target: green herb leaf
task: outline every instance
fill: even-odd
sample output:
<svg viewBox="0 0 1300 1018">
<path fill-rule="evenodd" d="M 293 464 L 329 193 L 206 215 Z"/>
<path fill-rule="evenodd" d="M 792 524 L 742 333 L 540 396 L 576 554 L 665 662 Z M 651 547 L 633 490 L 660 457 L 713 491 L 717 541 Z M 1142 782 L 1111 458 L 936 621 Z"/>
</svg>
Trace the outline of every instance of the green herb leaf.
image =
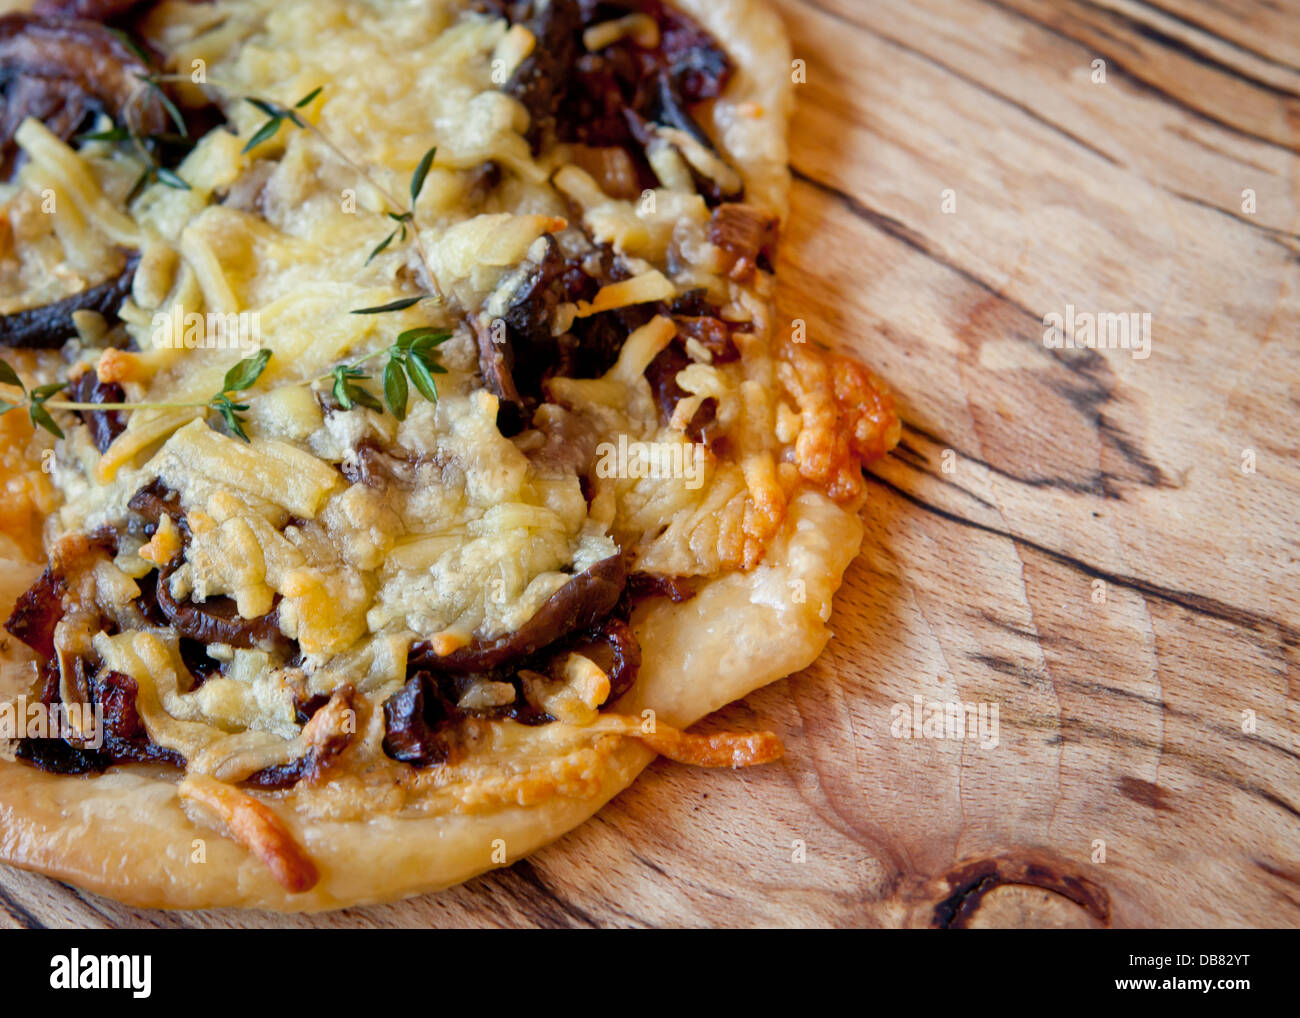
<svg viewBox="0 0 1300 1018">
<path fill-rule="evenodd" d="M 367 315 L 399 311 L 409 308 L 425 298 L 422 296 L 399 299 L 384 305 L 359 309 L 354 309 L 349 313 Z"/>
<path fill-rule="evenodd" d="M 150 87 L 154 92 L 181 136 L 188 137 L 187 125 L 179 110 L 169 96 L 156 76 L 151 74 L 136 74 L 137 79 Z"/>
<path fill-rule="evenodd" d="M 435 381 L 429 367 L 418 357 L 407 357 L 406 362 L 406 368 L 412 382 L 421 394 L 431 402 L 435 402 L 439 399 Z"/>
<path fill-rule="evenodd" d="M 397 336 L 396 345 L 399 349 L 408 349 L 417 344 L 424 348 L 444 342 L 452 336 L 449 331 L 430 326 L 423 326 L 403 331 Z"/>
<path fill-rule="evenodd" d="M 52 383 L 48 383 L 31 389 L 31 396 L 34 401 L 42 402 L 51 396 L 65 388 L 66 384 L 65 380 Z"/>
<path fill-rule="evenodd" d="M 157 93 L 159 99 L 182 138 L 188 138 L 188 128 L 183 116 L 172 100 L 166 93 L 160 84 L 154 81 L 153 86 Z"/>
<path fill-rule="evenodd" d="M 250 443 L 250 439 L 242 427 L 242 419 L 235 411 L 248 409 L 247 404 L 233 404 L 224 394 L 213 399 L 211 404 L 219 413 L 226 424 L 227 428 L 233 435 L 246 443 Z"/>
<path fill-rule="evenodd" d="M 152 180 L 155 172 L 153 167 L 146 167 L 141 173 L 126 196 L 124 204 L 129 205 L 138 197 Z"/>
<path fill-rule="evenodd" d="M 17 405 L 4 400 L 0 399 L 0 415 L 2 415 L 10 410 L 15 409 Z"/>
<path fill-rule="evenodd" d="M 60 439 L 65 437 L 61 428 L 57 425 L 41 402 L 32 402 L 29 406 L 29 415 L 33 424 L 44 429 Z"/>
<path fill-rule="evenodd" d="M 346 368 L 341 365 L 333 369 L 334 381 L 332 391 L 335 399 L 344 410 L 351 410 L 353 406 L 353 401 L 350 394 Z"/>
<path fill-rule="evenodd" d="M 163 167 L 158 167 L 155 172 L 155 176 L 158 181 L 169 187 L 180 190 L 191 190 L 190 185 L 174 171 Z"/>
<path fill-rule="evenodd" d="M 436 347 L 450 339 L 451 333 L 446 330 L 436 330 L 432 333 L 419 338 L 410 347 L 411 354 L 423 361 L 431 369 L 435 367 L 442 371 L 441 366 L 436 364 L 435 359 L 437 355 Z"/>
<path fill-rule="evenodd" d="M 384 214 L 392 220 L 399 223 L 405 223 L 413 220 L 413 213 L 410 212 L 396 213 L 388 211 Z"/>
<path fill-rule="evenodd" d="M 249 140 L 243 148 L 241 154 L 247 153 L 275 135 L 284 119 L 278 115 L 273 115 Z"/>
<path fill-rule="evenodd" d="M 418 164 L 411 179 L 410 192 L 412 208 L 414 208 L 428 173 L 431 167 L 437 150 L 435 145 L 427 151 Z"/>
<path fill-rule="evenodd" d="M 295 108 L 303 108 L 310 104 L 322 91 L 323 86 L 319 86 L 307 94 L 295 104 Z"/>
<path fill-rule="evenodd" d="M 383 404 L 373 395 L 366 389 L 359 385 L 350 385 L 350 396 L 355 403 L 381 414 L 384 412 Z"/>
<path fill-rule="evenodd" d="M 0 358 L 0 383 L 10 384 L 18 387 L 26 393 L 26 387 L 11 365 L 6 361 Z"/>
<path fill-rule="evenodd" d="M 390 359 L 386 365 L 383 382 L 385 398 L 391 411 L 399 422 L 405 419 L 409 392 L 406 377 L 402 369 L 401 363 L 396 359 Z"/>
<path fill-rule="evenodd" d="M 378 255 L 388 247 L 397 236 L 398 231 L 394 230 L 371 251 L 365 263 L 367 265 Z"/>
<path fill-rule="evenodd" d="M 116 127 L 100 131 L 88 132 L 77 136 L 77 140 L 81 142 L 92 142 L 96 141 L 109 142 L 119 142 L 129 140 L 131 134 L 124 128 Z"/>
<path fill-rule="evenodd" d="M 267 349 L 261 349 L 253 356 L 241 360 L 226 373 L 222 387 L 222 393 L 243 391 L 252 387 L 263 372 L 271 356 L 271 351 Z"/>
<path fill-rule="evenodd" d="M 284 110 L 279 106 L 264 100 L 253 97 L 246 97 L 247 102 L 271 118 L 283 118 L 284 114 Z"/>
</svg>

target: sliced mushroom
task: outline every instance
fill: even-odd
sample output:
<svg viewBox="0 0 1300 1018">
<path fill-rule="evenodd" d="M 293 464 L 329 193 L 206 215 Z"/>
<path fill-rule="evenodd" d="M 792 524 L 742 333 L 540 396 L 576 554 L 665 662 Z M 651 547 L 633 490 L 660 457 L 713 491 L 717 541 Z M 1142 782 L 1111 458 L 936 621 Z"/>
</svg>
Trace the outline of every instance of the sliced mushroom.
<svg viewBox="0 0 1300 1018">
<path fill-rule="evenodd" d="M 95 21 L 18 13 L 0 17 L 0 92 L 4 98 L 0 110 L 0 175 L 10 175 L 18 151 L 13 137 L 19 125 L 29 116 L 42 120 L 53 133 L 67 140 L 96 112 L 105 112 L 117 122 L 125 124 L 128 112 L 133 129 L 143 137 L 167 130 L 168 113 L 156 90 L 144 86 L 138 77 L 150 73 L 150 69 L 119 36 Z"/>
<path fill-rule="evenodd" d="M 390 758 L 420 767 L 445 762 L 451 749 L 443 731 L 463 715 L 445 694 L 429 672 L 423 670 L 415 673 L 400 690 L 384 702 L 385 736 L 382 743 L 384 751 Z"/>
<path fill-rule="evenodd" d="M 520 661 L 573 633 L 590 628 L 607 617 L 618 602 L 626 582 L 626 566 L 620 554 L 599 561 L 570 580 L 547 600 L 533 617 L 516 631 L 491 641 L 473 643 L 444 655 L 438 655 L 428 641 L 419 641 L 412 645 L 408 659 L 412 666 L 447 673 L 461 674 L 489 672 Z"/>
<path fill-rule="evenodd" d="M 304 753 L 289 762 L 257 771 L 245 779 L 244 783 L 265 789 L 284 789 L 304 780 L 315 781 L 327 765 L 347 747 L 355 730 L 355 689 L 349 684 L 339 688 L 312 715 L 303 728 L 302 737 L 309 747 Z"/>
<path fill-rule="evenodd" d="M 722 250 L 729 263 L 726 269 L 733 278 L 740 279 L 748 278 L 756 268 L 771 270 L 777 238 L 778 222 L 776 217 L 754 206 L 736 202 L 729 202 L 714 209 L 709 226 L 709 240 Z"/>
<path fill-rule="evenodd" d="M 94 370 L 86 370 L 69 387 L 69 395 L 74 402 L 85 403 L 112 403 L 124 401 L 125 395 L 122 386 L 114 382 L 106 383 L 100 382 Z M 78 411 L 78 416 L 88 425 L 94 445 L 101 454 L 106 451 L 116 437 L 126 428 L 126 415 L 123 411 L 106 410 L 102 411 Z"/>
<path fill-rule="evenodd" d="M 32 9 L 33 13 L 40 16 L 82 19 L 100 22 L 112 22 L 131 12 L 135 8 L 142 6 L 143 0 L 37 0 Z"/>
<path fill-rule="evenodd" d="M 125 267 L 117 277 L 52 303 L 0 316 L 0 346 L 50 349 L 59 347 L 69 338 L 76 334 L 73 318 L 75 312 L 85 310 L 96 311 L 110 322 L 116 322 L 123 302 L 130 293 L 139 259 L 138 253 L 132 253 L 127 259 Z"/>
<path fill-rule="evenodd" d="M 677 403 L 689 394 L 676 381 L 678 373 L 692 363 L 679 339 L 674 339 L 653 359 L 644 372 L 659 410 L 661 422 L 666 425 L 672 419 Z M 717 400 L 713 397 L 706 397 L 700 404 L 686 426 L 685 433 L 693 442 L 702 443 L 713 447 L 721 434 L 716 425 Z"/>
<path fill-rule="evenodd" d="M 610 689 L 604 705 L 611 704 L 631 688 L 637 676 L 641 661 L 640 647 L 630 625 L 620 618 L 609 616 L 598 629 L 577 640 L 567 644 L 561 657 L 566 657 L 571 653 L 577 653 L 593 661 L 608 677 Z"/>
<path fill-rule="evenodd" d="M 20 597 L 5 625 L 6 630 L 37 653 L 48 659 L 55 655 L 54 630 L 64 613 L 62 601 L 65 585 L 63 578 L 48 565 L 35 583 Z"/>
<path fill-rule="evenodd" d="M 168 569 L 160 573 L 155 589 L 157 604 L 168 624 L 179 635 L 205 644 L 222 643 L 244 650 L 267 645 L 284 645 L 288 642 L 279 629 L 278 607 L 267 614 L 254 619 L 246 619 L 239 615 L 234 599 L 226 597 L 212 597 L 200 605 L 191 601 L 179 602 L 172 596 L 169 580 L 172 570 Z"/>
<path fill-rule="evenodd" d="M 530 119 L 527 137 L 535 153 L 547 146 L 557 136 L 557 115 L 572 79 L 574 61 L 578 54 L 579 36 L 582 26 L 580 6 L 576 0 L 543 0 L 535 5 L 531 17 L 524 23 L 536 40 L 534 48 L 515 71 L 505 89 L 527 109 Z"/>
</svg>

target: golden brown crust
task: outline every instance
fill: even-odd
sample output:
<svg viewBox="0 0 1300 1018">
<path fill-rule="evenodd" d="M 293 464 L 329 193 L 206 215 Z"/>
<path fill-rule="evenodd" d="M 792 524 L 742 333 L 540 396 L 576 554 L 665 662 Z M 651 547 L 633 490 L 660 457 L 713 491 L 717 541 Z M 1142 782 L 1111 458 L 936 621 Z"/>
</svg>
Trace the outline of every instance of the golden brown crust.
<svg viewBox="0 0 1300 1018">
<path fill-rule="evenodd" d="M 331 815 L 317 787 L 277 793 L 247 793 L 212 778 L 194 774 L 178 784 L 176 772 L 145 767 L 118 768 L 93 778 L 50 775 L 11 760 L 0 760 L 0 858 L 139 906 L 183 908 L 244 906 L 282 910 L 318 910 L 386 900 L 450 886 L 494 866 L 509 864 L 582 822 L 635 778 L 657 750 L 673 757 L 721 767 L 770 759 L 780 751 L 774 736 L 695 736 L 675 731 L 753 690 L 812 663 L 827 640 L 831 598 L 861 539 L 861 525 L 853 509 L 793 483 L 768 460 L 748 465 L 744 482 L 755 503 L 742 528 L 757 551 L 739 556 L 750 569 L 709 580 L 689 602 L 650 602 L 632 618 L 636 636 L 647 652 L 636 686 L 616 707 L 625 716 L 651 710 L 661 723 L 655 732 L 607 741 L 591 772 L 548 783 L 535 775 L 505 789 L 514 802 L 493 798 L 439 813 L 378 809 L 364 819 Z M 743 172 L 749 200 L 784 214 L 787 186 L 785 126 L 789 108 L 789 49 L 778 19 L 760 0 L 677 0 L 726 44 L 739 69 L 730 90 L 708 108 L 707 118 L 727 158 Z M 866 396 L 859 378 L 831 373 L 818 382 L 817 430 L 841 425 Z M 21 684 L 30 674 L 30 663 L 6 662 L 10 680 Z M 846 464 L 833 456 L 828 478 L 843 477 Z M 119 378 L 122 366 L 101 364 L 101 372 Z M 865 426 L 855 452 L 867 447 L 871 429 Z M 438 794 L 434 786 L 413 794 Z"/>
</svg>

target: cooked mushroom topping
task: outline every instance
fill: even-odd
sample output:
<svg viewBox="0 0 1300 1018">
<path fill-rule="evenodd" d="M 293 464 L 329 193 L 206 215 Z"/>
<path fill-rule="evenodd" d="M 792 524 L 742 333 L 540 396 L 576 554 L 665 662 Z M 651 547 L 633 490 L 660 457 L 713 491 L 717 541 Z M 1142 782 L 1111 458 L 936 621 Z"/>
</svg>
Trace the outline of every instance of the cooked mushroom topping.
<svg viewBox="0 0 1300 1018">
<path fill-rule="evenodd" d="M 651 361 L 644 373 L 656 402 L 662 423 L 668 424 L 672 419 L 677 403 L 689 394 L 676 381 L 678 373 L 692 363 L 679 339 L 674 339 Z M 702 401 L 686 426 L 686 435 L 694 442 L 714 446 L 719 436 L 715 421 L 717 405 L 716 397 L 707 397 Z"/>
<path fill-rule="evenodd" d="M 643 148 L 649 139 L 648 122 L 683 131 L 721 167 L 717 173 L 702 173 L 688 160 L 697 188 L 710 204 L 739 196 L 738 177 L 719 159 L 710 139 L 686 109 L 689 105 L 721 94 L 732 74 L 732 66 L 718 42 L 694 20 L 656 0 L 627 0 L 597 4 L 572 0 L 479 0 L 479 7 L 526 27 L 537 42 L 506 84 L 505 91 L 517 98 L 530 114 L 528 137 L 536 153 L 554 141 L 577 142 L 599 149 L 622 148 L 631 156 L 630 164 L 619 169 L 617 191 L 626 193 L 655 184 Z M 637 30 L 610 29 L 617 25 Z"/>
<path fill-rule="evenodd" d="M 570 580 L 547 600 L 533 617 L 516 631 L 491 641 L 473 643 L 444 655 L 438 655 L 426 639 L 412 644 L 408 659 L 413 665 L 442 672 L 463 674 L 487 672 L 521 660 L 571 634 L 592 627 L 608 616 L 618 601 L 626 582 L 626 567 L 621 555 L 613 555 L 596 563 Z"/>
<path fill-rule="evenodd" d="M 90 685 L 90 703 L 103 708 L 102 742 L 98 749 L 83 748 L 57 738 L 27 738 L 19 740 L 15 750 L 15 756 L 45 771 L 62 774 L 78 774 L 100 772 L 118 762 L 151 762 L 183 767 L 184 761 L 180 754 L 152 742 L 139 715 L 136 704 L 138 685 L 131 677 L 112 671 L 103 671 Z M 50 659 L 41 670 L 44 680 L 41 701 L 48 709 L 60 703 L 60 672 L 56 663 Z M 85 662 L 79 659 L 75 664 L 78 669 L 85 669 Z"/>
<path fill-rule="evenodd" d="M 18 600 L 5 626 L 8 632 L 45 658 L 52 658 L 55 652 L 54 641 L 54 631 L 64 612 L 62 602 L 65 586 L 63 578 L 55 573 L 52 567 L 47 566 L 38 579 Z"/>
<path fill-rule="evenodd" d="M 267 614 L 254 619 L 246 619 L 239 615 L 234 599 L 226 597 L 211 597 L 200 605 L 191 601 L 179 602 L 172 596 L 169 581 L 172 570 L 167 568 L 160 573 L 155 590 L 158 607 L 173 630 L 179 635 L 205 644 L 222 643 L 238 648 L 247 649 L 268 644 L 284 644 L 286 639 L 279 630 L 278 607 Z"/>
<path fill-rule="evenodd" d="M 131 253 L 122 272 L 115 278 L 53 303 L 0 316 L 0 346 L 54 349 L 77 333 L 72 319 L 75 312 L 85 310 L 98 312 L 111 322 L 117 321 L 118 312 L 131 289 L 139 259 L 138 253 Z"/>
<path fill-rule="evenodd" d="M 612 616 L 607 618 L 601 627 L 581 639 L 566 645 L 565 654 L 577 653 L 593 661 L 608 677 L 610 690 L 603 706 L 611 704 L 624 694 L 634 684 L 641 662 L 641 650 L 630 625 L 621 619 Z"/>
<path fill-rule="evenodd" d="M 112 403 L 125 401 L 125 394 L 122 386 L 114 382 L 106 383 L 100 382 L 94 370 L 86 370 L 69 387 L 69 396 L 74 402 L 89 403 Z M 89 427 L 93 443 L 99 452 L 103 453 L 126 427 L 126 417 L 122 411 L 107 410 L 103 411 L 77 411 L 78 415 Z"/>
<path fill-rule="evenodd" d="M 47 17 L 58 17 L 80 19 L 103 22 L 110 22 L 120 18 L 142 5 L 142 0 L 37 0 L 32 9 L 34 14 Z"/>
<path fill-rule="evenodd" d="M 384 702 L 385 732 L 382 749 L 390 758 L 420 766 L 444 762 L 449 754 L 449 745 L 442 732 L 463 715 L 443 692 L 428 671 L 419 671 L 397 692 Z"/>
<path fill-rule="evenodd" d="M 740 203 L 729 203 L 718 206 L 713 212 L 709 229 L 710 241 L 716 245 L 728 256 L 730 263 L 727 270 L 733 278 L 742 279 L 752 274 L 756 267 L 770 270 L 776 242 L 777 222 L 775 217 L 753 206 Z"/>
<path fill-rule="evenodd" d="M 12 13 L 0 19 L 0 92 L 4 96 L 0 116 L 0 177 L 10 175 L 18 151 L 13 136 L 19 125 L 29 116 L 42 121 L 58 137 L 68 139 L 96 113 L 106 113 L 119 123 L 125 123 L 128 114 L 134 130 L 141 136 L 163 133 L 168 125 L 167 112 L 156 91 L 143 85 L 139 78 L 151 70 L 116 34 L 95 21 Z"/>
<path fill-rule="evenodd" d="M 265 789 L 280 789 L 292 786 L 302 780 L 315 781 L 328 764 L 348 746 L 355 728 L 355 689 L 349 684 L 337 689 L 305 724 L 302 735 L 309 748 L 295 759 L 283 764 L 262 769 L 245 778 L 245 783 Z"/>
</svg>

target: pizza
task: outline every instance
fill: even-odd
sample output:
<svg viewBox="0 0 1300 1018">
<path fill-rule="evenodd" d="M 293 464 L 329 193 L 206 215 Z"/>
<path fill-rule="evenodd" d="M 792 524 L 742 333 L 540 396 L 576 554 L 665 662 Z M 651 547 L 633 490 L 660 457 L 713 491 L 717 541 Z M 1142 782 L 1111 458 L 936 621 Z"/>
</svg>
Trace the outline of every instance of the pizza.
<svg viewBox="0 0 1300 1018">
<path fill-rule="evenodd" d="M 686 730 L 714 710 L 812 663 L 827 642 L 832 596 L 861 542 L 862 468 L 899 440 L 893 399 L 866 367 L 774 316 L 774 271 L 787 202 L 791 56 L 779 19 L 758 0 L 163 0 L 42 0 L 0 20 L 4 99 L 0 138 L 0 409 L 2 598 L 9 611 L 0 670 L 0 858 L 140 907 L 323 910 L 426 893 L 518 859 L 589 818 L 657 755 L 690 765 L 737 768 L 777 759 L 783 748 L 772 732 Z"/>
</svg>

